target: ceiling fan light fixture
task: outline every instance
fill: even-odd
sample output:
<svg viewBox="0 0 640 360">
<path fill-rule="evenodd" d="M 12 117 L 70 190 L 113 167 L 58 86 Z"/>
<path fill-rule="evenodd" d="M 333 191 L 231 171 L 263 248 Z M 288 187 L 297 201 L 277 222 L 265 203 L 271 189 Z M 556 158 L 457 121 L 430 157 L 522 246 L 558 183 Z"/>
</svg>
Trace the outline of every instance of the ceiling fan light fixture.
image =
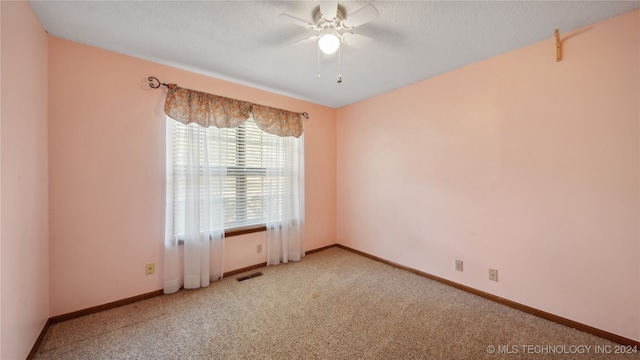
<svg viewBox="0 0 640 360">
<path fill-rule="evenodd" d="M 318 45 L 321 51 L 325 54 L 330 55 L 334 53 L 339 49 L 340 45 L 340 39 L 335 33 L 331 32 L 325 32 L 318 40 Z"/>
</svg>

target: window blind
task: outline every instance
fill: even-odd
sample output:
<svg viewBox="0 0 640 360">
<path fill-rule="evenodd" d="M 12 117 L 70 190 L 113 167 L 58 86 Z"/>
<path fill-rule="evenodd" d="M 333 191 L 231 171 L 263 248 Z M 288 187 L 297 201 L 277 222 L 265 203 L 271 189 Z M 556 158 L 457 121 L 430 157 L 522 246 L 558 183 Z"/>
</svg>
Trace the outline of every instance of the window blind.
<svg viewBox="0 0 640 360">
<path fill-rule="evenodd" d="M 201 199 L 210 198 L 223 199 L 224 223 L 227 230 L 266 223 L 265 203 L 265 186 L 271 186 L 284 191 L 284 185 L 277 171 L 267 171 L 267 158 L 271 166 L 282 167 L 285 160 L 285 153 L 279 150 L 286 139 L 263 131 L 257 126 L 254 120 L 251 118 L 237 128 L 217 128 L 213 126 L 205 128 L 195 124 L 186 125 L 178 122 L 173 123 L 174 175 L 173 179 L 174 203 L 174 235 L 178 237 L 184 233 L 185 201 L 187 191 L 200 191 Z M 197 161 L 200 165 L 200 189 L 192 189 L 192 185 L 186 183 L 186 175 L 181 171 L 189 161 Z M 189 159 L 185 150 L 188 141 L 193 141 L 194 136 L 201 139 L 199 144 L 201 156 L 197 159 Z M 215 182 L 223 180 L 223 193 L 212 197 L 204 197 L 206 191 L 210 196 L 212 191 L 217 191 L 215 186 L 206 187 L 208 181 Z M 207 225 L 206 219 L 201 219 L 202 227 Z M 201 210 L 201 217 L 209 213 Z M 201 227 L 201 231 L 210 230 Z M 200 206 L 206 206 L 202 201 Z"/>
</svg>

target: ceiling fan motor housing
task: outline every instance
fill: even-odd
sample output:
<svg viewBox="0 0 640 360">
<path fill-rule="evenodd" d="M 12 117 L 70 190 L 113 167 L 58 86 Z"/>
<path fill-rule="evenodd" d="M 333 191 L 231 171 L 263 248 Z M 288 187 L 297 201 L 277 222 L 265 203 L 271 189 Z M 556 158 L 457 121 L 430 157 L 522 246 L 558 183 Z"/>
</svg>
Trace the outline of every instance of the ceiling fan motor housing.
<svg viewBox="0 0 640 360">
<path fill-rule="evenodd" d="M 327 20 L 323 18 L 320 7 L 317 7 L 314 13 L 314 21 L 316 26 L 320 29 L 329 28 L 329 27 L 334 28 L 337 30 L 343 29 L 342 22 L 345 17 L 345 12 L 342 6 L 338 5 L 335 18 L 332 20 Z"/>
</svg>

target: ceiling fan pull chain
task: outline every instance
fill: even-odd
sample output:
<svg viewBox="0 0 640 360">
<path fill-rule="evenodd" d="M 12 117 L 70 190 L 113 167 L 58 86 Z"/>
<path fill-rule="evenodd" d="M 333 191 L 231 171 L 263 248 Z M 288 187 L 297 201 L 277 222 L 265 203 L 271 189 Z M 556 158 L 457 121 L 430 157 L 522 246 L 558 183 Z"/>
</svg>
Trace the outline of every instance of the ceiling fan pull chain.
<svg viewBox="0 0 640 360">
<path fill-rule="evenodd" d="M 319 47 L 315 47 L 317 48 L 317 79 L 320 79 L 321 75 L 320 77 L 319 63 L 320 65 L 320 52 Z"/>
<path fill-rule="evenodd" d="M 337 82 L 338 84 L 342 83 L 341 68 L 341 46 L 338 50 L 338 58 L 339 64 L 338 69 Z"/>
</svg>

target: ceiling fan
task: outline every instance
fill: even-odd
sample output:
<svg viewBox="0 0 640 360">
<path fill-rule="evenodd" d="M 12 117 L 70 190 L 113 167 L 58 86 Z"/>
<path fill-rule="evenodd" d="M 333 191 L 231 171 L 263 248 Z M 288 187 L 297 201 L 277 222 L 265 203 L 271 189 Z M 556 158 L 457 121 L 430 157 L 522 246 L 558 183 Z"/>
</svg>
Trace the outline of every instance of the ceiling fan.
<svg viewBox="0 0 640 360">
<path fill-rule="evenodd" d="M 282 19 L 299 26 L 312 30 L 318 31 L 318 34 L 295 42 L 293 44 L 312 42 L 317 40 L 319 49 L 325 54 L 330 55 L 336 52 L 340 47 L 341 43 L 359 48 L 364 47 L 370 43 L 372 39 L 368 37 L 354 33 L 353 30 L 359 26 L 376 19 L 379 15 L 377 10 L 371 3 L 346 16 L 343 6 L 338 5 L 337 1 L 320 1 L 320 5 L 313 11 L 313 22 L 309 22 L 284 13 L 279 16 Z"/>
</svg>

